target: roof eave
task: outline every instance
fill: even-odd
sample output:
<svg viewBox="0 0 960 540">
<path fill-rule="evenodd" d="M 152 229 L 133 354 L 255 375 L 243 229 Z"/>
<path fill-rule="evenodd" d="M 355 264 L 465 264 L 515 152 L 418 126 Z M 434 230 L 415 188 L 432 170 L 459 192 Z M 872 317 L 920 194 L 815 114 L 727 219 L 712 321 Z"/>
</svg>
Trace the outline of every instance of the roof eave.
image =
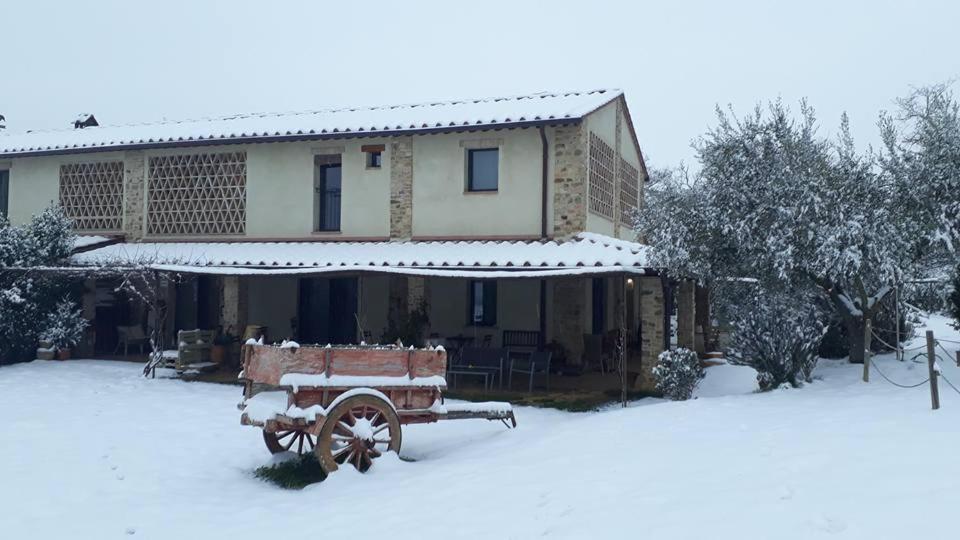
<svg viewBox="0 0 960 540">
<path fill-rule="evenodd" d="M 506 129 L 518 129 L 534 127 L 576 124 L 583 120 L 584 115 L 576 117 L 464 126 L 454 126 L 376 131 L 278 135 L 262 136 L 163 141 L 142 143 L 48 149 L 19 152 L 0 152 L 0 158 L 11 159 L 15 158 L 81 154 L 140 150 L 213 146 L 332 140 L 360 138 L 385 137 L 483 131 Z"/>
</svg>

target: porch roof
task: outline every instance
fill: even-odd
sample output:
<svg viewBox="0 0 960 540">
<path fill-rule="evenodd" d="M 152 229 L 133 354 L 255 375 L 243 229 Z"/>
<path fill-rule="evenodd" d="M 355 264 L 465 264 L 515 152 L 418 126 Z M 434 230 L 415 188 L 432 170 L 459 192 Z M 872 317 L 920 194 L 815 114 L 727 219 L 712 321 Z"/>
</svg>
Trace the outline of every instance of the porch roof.
<svg viewBox="0 0 960 540">
<path fill-rule="evenodd" d="M 159 270 L 193 273 L 242 275 L 353 272 L 390 273 L 455 277 L 539 277 L 617 272 L 644 273 L 648 268 L 648 246 L 593 233 L 582 233 L 566 241 L 426 241 L 382 242 L 150 242 L 115 244 L 73 255 L 73 265 L 89 267 L 149 266 Z"/>
</svg>

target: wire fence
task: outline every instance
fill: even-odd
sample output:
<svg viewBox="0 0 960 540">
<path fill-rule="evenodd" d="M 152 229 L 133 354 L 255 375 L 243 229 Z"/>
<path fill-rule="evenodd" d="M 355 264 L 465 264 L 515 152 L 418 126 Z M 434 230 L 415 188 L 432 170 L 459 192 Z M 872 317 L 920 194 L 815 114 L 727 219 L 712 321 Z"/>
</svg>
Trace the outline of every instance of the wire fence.
<svg viewBox="0 0 960 540">
<path fill-rule="evenodd" d="M 896 387 L 904 389 L 911 389 L 931 384 L 931 400 L 933 409 L 939 408 L 939 393 L 936 382 L 941 379 L 956 393 L 960 396 L 960 390 L 942 371 L 942 366 L 955 361 L 960 368 L 960 355 L 947 349 L 941 342 L 960 344 L 960 341 L 933 337 L 932 333 L 928 333 L 928 338 L 933 344 L 932 350 L 927 350 L 930 345 L 926 344 L 911 348 L 896 347 L 891 345 L 881 338 L 871 328 L 871 336 L 886 346 L 897 351 L 899 358 L 905 358 L 905 353 L 916 350 L 925 350 L 914 355 L 910 359 L 911 363 L 922 357 L 929 363 L 932 375 L 917 383 L 907 384 L 895 381 L 882 370 L 876 362 L 869 361 L 871 370 L 877 373 L 887 382 Z M 937 351 L 938 348 L 946 358 Z M 867 380 L 865 371 L 865 380 Z"/>
</svg>

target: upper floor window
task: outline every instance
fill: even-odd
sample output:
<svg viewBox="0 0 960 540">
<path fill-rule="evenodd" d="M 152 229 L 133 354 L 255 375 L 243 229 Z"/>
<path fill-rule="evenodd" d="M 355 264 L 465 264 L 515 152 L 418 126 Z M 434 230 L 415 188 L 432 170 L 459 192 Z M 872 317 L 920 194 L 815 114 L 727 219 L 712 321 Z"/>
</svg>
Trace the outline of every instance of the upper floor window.
<svg viewBox="0 0 960 540">
<path fill-rule="evenodd" d="M 82 231 L 118 231 L 122 228 L 123 210 L 123 188 L 124 166 L 122 161 L 109 161 L 107 162 L 73 163 L 60 165 L 59 184 L 59 198 L 65 214 L 72 220 L 76 229 Z"/>
<path fill-rule="evenodd" d="M 341 201 L 342 169 L 340 155 L 317 155 L 315 159 L 315 194 L 314 198 L 315 214 L 315 230 L 320 231 L 339 231 L 341 226 Z"/>
<path fill-rule="evenodd" d="M 467 190 L 472 192 L 485 191 L 498 191 L 499 157 L 499 148 L 486 148 L 484 149 L 467 149 Z"/>
<path fill-rule="evenodd" d="M 0 170 L 0 218 L 7 218 L 8 214 L 9 198 L 9 170 Z"/>
<path fill-rule="evenodd" d="M 153 235 L 243 235 L 246 231 L 246 152 L 223 152 L 204 154 L 179 154 L 150 157 L 148 163 L 147 216 L 147 233 Z"/>
<path fill-rule="evenodd" d="M 385 145 L 363 145 L 360 150 L 365 153 L 365 160 L 366 168 L 371 169 L 378 169 L 382 167 L 382 154 L 385 148 Z"/>
<path fill-rule="evenodd" d="M 491 280 L 487 281 L 475 280 L 469 282 L 468 295 L 468 324 L 479 326 L 492 326 L 496 325 L 497 306 L 497 283 Z"/>
</svg>

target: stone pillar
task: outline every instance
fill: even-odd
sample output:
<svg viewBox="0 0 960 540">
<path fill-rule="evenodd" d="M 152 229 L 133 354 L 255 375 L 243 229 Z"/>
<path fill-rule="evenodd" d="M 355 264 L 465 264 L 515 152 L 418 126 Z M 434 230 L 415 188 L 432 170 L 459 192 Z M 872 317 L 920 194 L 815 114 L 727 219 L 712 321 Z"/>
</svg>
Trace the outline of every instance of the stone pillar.
<svg viewBox="0 0 960 540">
<path fill-rule="evenodd" d="M 412 238 L 413 188 L 413 137 L 396 137 L 391 141 L 390 153 L 390 239 L 408 239 Z"/>
<path fill-rule="evenodd" d="M 641 277 L 637 279 L 640 296 L 641 331 L 641 370 L 634 387 L 639 390 L 651 391 L 655 389 L 655 384 L 652 374 L 652 369 L 656 364 L 658 356 L 664 349 L 665 332 L 664 315 L 664 297 L 663 284 L 660 277 Z"/>
<path fill-rule="evenodd" d="M 585 331 L 584 321 L 585 311 L 585 298 L 584 285 L 587 281 L 580 278 L 562 278 L 553 281 L 552 326 L 552 334 L 555 340 L 562 345 L 567 355 L 567 365 L 578 366 L 583 363 L 583 335 Z"/>
<path fill-rule="evenodd" d="M 220 322 L 224 332 L 228 332 L 236 336 L 242 336 L 246 328 L 248 317 L 248 281 L 241 276 L 222 276 L 221 313 Z"/>
<path fill-rule="evenodd" d="M 677 298 L 677 346 L 692 350 L 696 350 L 695 342 L 696 334 L 695 328 L 696 322 L 695 313 L 696 309 L 695 304 L 695 282 L 688 280 L 684 280 L 679 282 Z"/>
<path fill-rule="evenodd" d="M 614 217 L 613 221 L 614 225 L 614 237 L 619 237 L 621 232 L 622 220 L 622 200 L 621 171 L 620 173 L 622 157 L 621 152 L 622 130 L 623 102 L 621 97 L 616 103 L 615 139 L 614 148 L 614 173 L 613 177 L 614 183 Z"/>
<path fill-rule="evenodd" d="M 145 217 L 146 163 L 144 151 L 128 151 L 124 155 L 123 224 L 123 231 L 128 240 L 137 240 L 143 237 L 145 233 Z"/>
<path fill-rule="evenodd" d="M 586 230 L 586 216 L 588 200 L 588 183 L 587 174 L 588 160 L 586 127 L 582 123 L 574 125 L 555 128 L 554 161 L 553 235 L 562 239 Z"/>
</svg>

